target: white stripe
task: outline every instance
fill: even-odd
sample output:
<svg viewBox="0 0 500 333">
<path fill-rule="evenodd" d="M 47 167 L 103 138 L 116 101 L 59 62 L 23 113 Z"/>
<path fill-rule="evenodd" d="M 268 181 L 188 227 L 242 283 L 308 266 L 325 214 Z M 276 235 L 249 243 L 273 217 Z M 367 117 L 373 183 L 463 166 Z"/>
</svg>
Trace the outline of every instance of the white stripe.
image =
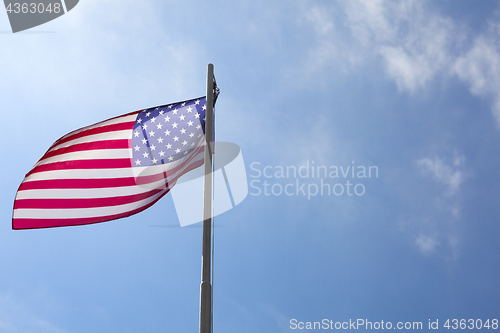
<svg viewBox="0 0 500 333">
<path fill-rule="evenodd" d="M 118 168 L 113 169 L 80 169 L 58 170 L 54 170 L 41 172 L 32 174 L 25 178 L 24 182 L 33 181 L 43 180 L 66 179 L 81 179 L 120 178 L 124 178 L 133 177 L 132 168 Z"/>
<path fill-rule="evenodd" d="M 132 153 L 131 149 L 103 149 L 99 150 L 81 151 L 63 154 L 48 158 L 40 161 L 34 167 L 51 163 L 68 161 L 83 160 L 108 159 L 115 159 L 132 158 Z"/>
<path fill-rule="evenodd" d="M 29 218 L 38 219 L 61 219 L 82 218 L 101 217 L 128 212 L 144 206 L 150 203 L 163 194 L 163 191 L 146 199 L 131 203 L 122 205 L 106 207 L 88 208 L 84 209 L 80 208 L 76 209 L 18 209 L 14 210 L 13 217 L 15 219 Z"/>
<path fill-rule="evenodd" d="M 132 130 L 122 130 L 120 131 L 109 132 L 91 135 L 80 138 L 66 142 L 62 144 L 55 146 L 48 151 L 50 152 L 62 148 L 68 147 L 74 145 L 84 143 L 88 143 L 98 141 L 115 140 L 132 139 Z"/>
</svg>

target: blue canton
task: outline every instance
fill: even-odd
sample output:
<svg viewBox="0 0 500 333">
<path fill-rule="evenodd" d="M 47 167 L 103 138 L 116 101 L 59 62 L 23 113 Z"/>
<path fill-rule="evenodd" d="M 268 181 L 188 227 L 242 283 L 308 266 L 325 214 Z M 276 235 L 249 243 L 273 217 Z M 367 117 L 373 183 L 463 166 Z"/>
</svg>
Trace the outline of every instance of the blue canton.
<svg viewBox="0 0 500 333">
<path fill-rule="evenodd" d="M 132 136 L 133 166 L 140 167 L 170 163 L 183 158 L 199 146 L 204 141 L 206 100 L 204 97 L 183 102 L 146 109 L 140 112 L 136 119 Z"/>
</svg>

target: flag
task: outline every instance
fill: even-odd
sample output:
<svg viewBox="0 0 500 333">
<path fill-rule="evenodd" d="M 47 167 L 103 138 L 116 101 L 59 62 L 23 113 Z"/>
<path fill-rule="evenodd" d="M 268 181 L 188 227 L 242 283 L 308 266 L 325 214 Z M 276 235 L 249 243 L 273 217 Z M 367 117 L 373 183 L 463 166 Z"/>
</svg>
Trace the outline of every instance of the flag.
<svg viewBox="0 0 500 333">
<path fill-rule="evenodd" d="M 58 139 L 25 177 L 17 192 L 14 204 L 12 224 L 13 229 L 25 229 L 80 225 L 108 221 L 125 217 L 138 213 L 151 206 L 167 193 L 175 184 L 178 178 L 187 172 L 204 164 L 204 158 L 206 97 L 140 110 L 100 122 L 74 131 Z"/>
</svg>

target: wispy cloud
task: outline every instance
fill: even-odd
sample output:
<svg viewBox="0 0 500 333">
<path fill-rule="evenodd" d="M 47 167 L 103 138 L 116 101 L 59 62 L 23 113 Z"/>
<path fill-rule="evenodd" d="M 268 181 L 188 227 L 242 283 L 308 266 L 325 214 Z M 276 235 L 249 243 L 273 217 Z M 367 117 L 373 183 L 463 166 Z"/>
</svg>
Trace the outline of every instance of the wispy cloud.
<svg viewBox="0 0 500 333">
<path fill-rule="evenodd" d="M 445 163 L 443 159 L 436 157 L 434 159 L 426 158 L 421 159 L 416 162 L 421 167 L 423 171 L 432 175 L 434 179 L 443 184 L 447 187 L 446 195 L 452 195 L 456 194 L 464 180 L 464 175 L 461 167 L 465 159 L 463 156 L 454 156 L 453 163 L 449 164 Z"/>
<path fill-rule="evenodd" d="M 52 323 L 33 311 L 30 306 L 10 295 L 0 295 L 0 332 L 5 333 L 69 333 L 65 330 Z"/>
<path fill-rule="evenodd" d="M 323 66 L 328 63 L 342 64 L 341 68 L 355 67 L 372 58 L 380 59 L 388 77 L 395 81 L 399 90 L 413 93 L 422 88 L 437 75 L 446 69 L 450 56 L 449 52 L 452 34 L 456 30 L 452 21 L 428 11 L 423 1 L 407 1 L 400 3 L 377 0 L 375 1 L 352 1 L 344 2 L 341 6 L 341 15 L 336 15 L 336 11 L 328 6 L 314 5 L 304 12 L 305 20 L 309 22 L 316 33 L 318 45 L 311 53 L 310 65 Z M 346 34 L 350 34 L 352 38 L 345 38 Z M 339 30 L 347 28 L 344 34 Z M 334 25 L 336 19 L 340 24 Z"/>
<path fill-rule="evenodd" d="M 282 313 L 281 311 L 274 306 L 267 304 L 261 304 L 262 309 L 265 313 L 273 318 L 275 322 L 277 327 L 279 327 L 281 332 L 288 332 L 290 329 L 289 323 L 291 318 Z"/>
<path fill-rule="evenodd" d="M 402 2 L 382 0 L 366 1 L 354 0 L 341 3 L 337 11 L 326 5 L 312 5 L 304 14 L 304 21 L 309 22 L 316 34 L 317 46 L 309 53 L 308 70 L 318 71 L 332 64 L 343 71 L 349 70 L 375 60 L 380 62 L 388 78 L 395 82 L 399 91 L 414 94 L 425 88 L 438 77 L 448 80 L 457 79 L 470 86 L 470 90 L 473 95 L 492 99 L 492 113 L 500 125 L 500 24 L 491 23 L 486 31 L 472 35 L 459 23 L 433 9 L 431 2 L 414 0 Z M 464 46 L 464 40 L 470 40 L 469 46 Z"/>
<path fill-rule="evenodd" d="M 488 32 L 475 38 L 472 47 L 465 54 L 458 57 L 453 67 L 453 71 L 463 80 L 469 84 L 471 93 L 478 96 L 491 97 L 493 100 L 492 110 L 496 119 L 500 124 L 500 24 L 490 24 Z"/>
<path fill-rule="evenodd" d="M 416 239 L 415 243 L 421 252 L 422 254 L 427 255 L 431 254 L 435 251 L 436 247 L 439 243 L 436 237 L 437 236 L 432 236 L 420 234 Z"/>
<path fill-rule="evenodd" d="M 458 258 L 459 252 L 459 238 L 457 228 L 457 224 L 460 219 L 461 203 L 460 195 L 462 186 L 468 175 L 465 169 L 465 157 L 456 153 L 452 158 L 436 157 L 432 158 L 426 157 L 417 161 L 417 164 L 425 177 L 430 177 L 437 183 L 438 187 L 442 187 L 442 194 L 437 194 L 434 199 L 436 211 L 432 218 L 422 216 L 417 228 L 415 239 L 415 244 L 422 254 L 427 255 L 439 252 L 440 248 L 444 251 L 449 250 L 453 259 Z"/>
<path fill-rule="evenodd" d="M 422 87 L 443 69 L 449 57 L 448 50 L 448 45 L 453 28 L 453 23 L 449 20 L 427 11 L 424 2 L 418 1 L 408 1 L 397 3 L 380 0 L 376 1 L 349 1 L 346 8 L 348 26 L 351 30 L 353 35 L 364 45 L 372 49 L 375 54 L 382 57 L 386 72 L 396 83 L 399 89 L 413 92 Z"/>
</svg>

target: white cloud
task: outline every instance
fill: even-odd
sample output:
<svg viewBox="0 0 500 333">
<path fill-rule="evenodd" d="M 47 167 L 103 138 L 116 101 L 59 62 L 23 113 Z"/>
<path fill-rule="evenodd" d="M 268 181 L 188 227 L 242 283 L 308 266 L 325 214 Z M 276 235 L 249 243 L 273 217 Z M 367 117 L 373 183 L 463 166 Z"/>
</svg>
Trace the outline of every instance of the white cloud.
<svg viewBox="0 0 500 333">
<path fill-rule="evenodd" d="M 493 99 L 492 111 L 496 119 L 500 124 L 500 25 L 491 25 L 488 34 L 480 35 L 475 39 L 471 49 L 457 59 L 453 67 L 453 71 L 463 80 L 469 84 L 471 93 L 478 96 L 491 96 Z"/>
<path fill-rule="evenodd" d="M 374 53 L 382 57 L 386 72 L 396 83 L 399 90 L 413 92 L 423 87 L 445 68 L 449 56 L 449 45 L 454 26 L 450 20 L 428 11 L 425 6 L 425 2 L 419 1 L 391 2 L 379 0 L 377 1 L 352 1 L 348 3 L 347 9 L 348 25 L 356 38 L 369 47 L 373 48 Z"/>
<path fill-rule="evenodd" d="M 424 215 L 418 218 L 414 226 L 415 244 L 423 255 L 439 254 L 440 255 L 455 260 L 459 257 L 460 241 L 458 224 L 460 220 L 462 204 L 461 203 L 461 191 L 464 182 L 469 175 L 466 171 L 465 161 L 465 157 L 455 152 L 452 158 L 437 157 L 431 158 L 427 157 L 416 161 L 424 175 L 431 177 L 442 190 L 439 190 L 434 199 L 435 206 L 427 209 L 432 212 L 432 219 Z"/>
<path fill-rule="evenodd" d="M 452 21 L 428 11 L 424 2 L 420 1 L 391 2 L 383 0 L 374 1 L 352 1 L 344 2 L 342 7 L 344 14 L 341 21 L 348 30 L 351 36 L 347 39 L 340 31 L 342 27 L 335 27 L 334 20 L 341 20 L 329 6 L 315 5 L 306 10 L 304 16 L 316 32 L 318 43 L 317 47 L 311 52 L 310 67 L 321 67 L 328 63 L 342 64 L 341 68 L 346 69 L 345 64 L 355 66 L 365 63 L 368 59 L 375 58 L 381 59 L 387 76 L 395 81 L 400 91 L 414 92 L 422 88 L 436 76 L 447 68 L 450 56 L 449 51 L 452 35 L 456 30 Z"/>
<path fill-rule="evenodd" d="M 433 253 L 434 252 L 436 247 L 439 243 L 435 237 L 427 236 L 420 234 L 417 238 L 415 243 L 419 249 L 421 253 L 425 255 L 429 255 Z"/>
<path fill-rule="evenodd" d="M 380 61 L 387 76 L 396 83 L 399 91 L 413 93 L 426 88 L 438 76 L 448 79 L 458 78 L 469 86 L 472 94 L 481 97 L 491 98 L 493 115 L 500 125 L 500 24 L 490 24 L 487 32 L 470 33 L 471 29 L 433 10 L 431 2 L 414 0 L 399 2 L 384 0 L 363 1 L 353 0 L 340 3 L 340 15 L 328 5 L 311 5 L 304 13 L 304 21 L 309 22 L 316 34 L 316 45 L 309 54 L 307 70 L 318 72 L 331 65 L 343 71 L 365 65 L 371 61 Z M 465 40 L 471 40 L 470 47 L 464 46 Z"/>
<path fill-rule="evenodd" d="M 312 23 L 316 32 L 320 35 L 326 35 L 330 33 L 334 30 L 334 24 L 332 20 L 327 11 L 322 10 L 319 6 L 314 6 L 306 11 L 305 15 L 308 21 Z"/>
<path fill-rule="evenodd" d="M 456 156 L 454 159 L 452 164 L 446 164 L 442 158 L 436 157 L 434 159 L 426 158 L 417 161 L 417 164 L 422 167 L 423 171 L 429 173 L 439 182 L 447 187 L 447 194 L 450 195 L 456 194 L 464 180 L 464 174 L 461 167 L 465 159 L 463 156 Z"/>
</svg>

